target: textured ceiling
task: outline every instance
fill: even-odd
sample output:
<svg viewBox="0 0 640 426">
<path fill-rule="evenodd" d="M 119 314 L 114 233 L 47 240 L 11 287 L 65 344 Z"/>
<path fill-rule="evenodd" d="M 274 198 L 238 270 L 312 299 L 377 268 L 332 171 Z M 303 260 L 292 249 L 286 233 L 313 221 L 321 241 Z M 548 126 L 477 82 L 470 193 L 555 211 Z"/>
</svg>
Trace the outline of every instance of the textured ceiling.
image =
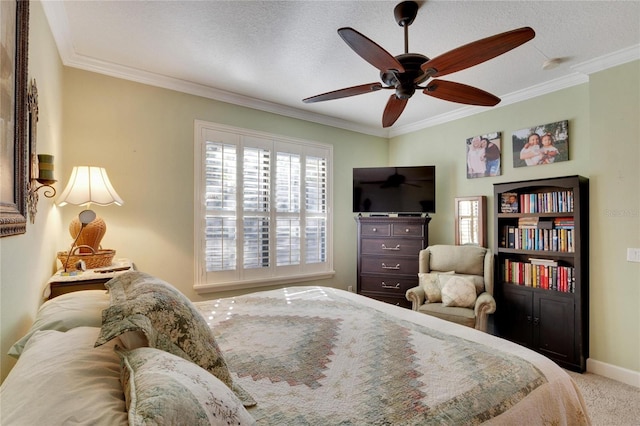
<svg viewBox="0 0 640 426">
<path fill-rule="evenodd" d="M 337 28 L 349 26 L 369 37 L 395 56 L 404 52 L 403 29 L 394 21 L 393 10 L 397 2 L 376 1 L 59 1 L 44 0 L 43 5 L 63 61 L 67 65 L 301 118 L 380 135 L 400 134 L 454 117 L 481 111 L 487 108 L 465 106 L 429 97 L 417 92 L 396 124 L 388 130 L 382 129 L 381 118 L 390 90 L 313 104 L 302 104 L 302 98 L 350 86 L 379 81 L 379 72 L 350 49 L 337 34 Z M 434 57 L 464 44 L 505 31 L 524 26 L 535 28 L 536 38 L 495 59 L 442 78 L 482 88 L 502 98 L 500 106 L 543 93 L 587 81 L 588 73 L 640 58 L 640 1 L 439 1 L 421 1 L 417 17 L 409 29 L 409 51 Z M 542 62 L 553 57 L 563 58 L 562 64 L 551 70 L 542 70 Z"/>
</svg>

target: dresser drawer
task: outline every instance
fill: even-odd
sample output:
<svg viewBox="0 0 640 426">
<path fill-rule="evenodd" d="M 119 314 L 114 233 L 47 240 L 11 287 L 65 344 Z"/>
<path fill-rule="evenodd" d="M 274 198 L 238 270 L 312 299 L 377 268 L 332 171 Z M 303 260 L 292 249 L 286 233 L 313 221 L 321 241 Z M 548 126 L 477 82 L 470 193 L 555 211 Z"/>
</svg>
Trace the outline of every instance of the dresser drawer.
<svg viewBox="0 0 640 426">
<path fill-rule="evenodd" d="M 371 239 L 363 238 L 361 241 L 361 253 L 364 254 L 385 255 L 404 256 L 417 256 L 419 252 L 423 247 L 423 239 L 395 239 L 391 238 L 387 239 Z"/>
<path fill-rule="evenodd" d="M 383 302 L 397 306 L 410 309 L 412 308 L 412 303 L 405 298 L 404 296 L 400 297 L 383 295 L 375 293 L 364 293 L 363 291 L 362 295 Z"/>
<path fill-rule="evenodd" d="M 418 280 L 416 276 L 415 278 L 401 277 L 367 276 L 363 275 L 360 282 L 361 287 L 359 291 L 366 292 L 374 292 L 389 295 L 404 296 L 407 290 L 418 285 Z"/>
<path fill-rule="evenodd" d="M 391 224 L 377 223 L 366 223 L 361 225 L 360 232 L 361 236 L 378 236 L 380 237 L 391 236 Z"/>
<path fill-rule="evenodd" d="M 424 228 L 421 224 L 403 223 L 397 224 L 392 224 L 392 231 L 391 236 L 400 236 L 423 237 L 424 235 Z"/>
<path fill-rule="evenodd" d="M 409 258 L 401 258 L 390 256 L 361 256 L 361 268 L 360 273 L 363 274 L 368 273 L 379 274 L 402 275 L 417 275 L 418 271 L 418 258 L 416 252 L 416 256 Z"/>
</svg>

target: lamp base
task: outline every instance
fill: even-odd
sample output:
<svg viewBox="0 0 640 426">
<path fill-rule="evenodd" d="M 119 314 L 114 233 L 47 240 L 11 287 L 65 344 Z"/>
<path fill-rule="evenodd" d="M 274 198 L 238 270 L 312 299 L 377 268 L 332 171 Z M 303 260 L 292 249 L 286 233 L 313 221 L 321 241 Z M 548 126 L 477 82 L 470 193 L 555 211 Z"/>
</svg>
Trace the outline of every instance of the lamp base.
<svg viewBox="0 0 640 426">
<path fill-rule="evenodd" d="M 71 222 L 69 226 L 69 231 L 73 239 L 78 237 L 75 245 L 79 247 L 79 253 L 91 253 L 91 250 L 83 246 L 90 246 L 96 253 L 99 250 L 101 241 L 106 232 L 106 224 L 101 217 L 97 217 L 82 228 L 82 224 L 77 216 Z"/>
</svg>

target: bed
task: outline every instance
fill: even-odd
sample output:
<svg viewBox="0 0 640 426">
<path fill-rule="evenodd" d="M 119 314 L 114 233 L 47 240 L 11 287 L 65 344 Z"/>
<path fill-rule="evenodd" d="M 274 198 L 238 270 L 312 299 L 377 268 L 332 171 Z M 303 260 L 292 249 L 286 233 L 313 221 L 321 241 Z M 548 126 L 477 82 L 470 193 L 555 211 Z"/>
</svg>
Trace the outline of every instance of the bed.
<svg viewBox="0 0 640 426">
<path fill-rule="evenodd" d="M 61 296 L 43 304 L 31 329 L 10 351 L 19 360 L 1 387 L 2 424 L 156 424 L 369 425 L 478 424 L 581 425 L 590 423 L 582 395 L 568 374 L 550 360 L 523 347 L 479 331 L 337 289 L 314 286 L 292 287 L 203 302 L 190 302 L 171 285 L 142 272 L 128 272 L 108 282 L 109 291 L 82 291 Z"/>
</svg>

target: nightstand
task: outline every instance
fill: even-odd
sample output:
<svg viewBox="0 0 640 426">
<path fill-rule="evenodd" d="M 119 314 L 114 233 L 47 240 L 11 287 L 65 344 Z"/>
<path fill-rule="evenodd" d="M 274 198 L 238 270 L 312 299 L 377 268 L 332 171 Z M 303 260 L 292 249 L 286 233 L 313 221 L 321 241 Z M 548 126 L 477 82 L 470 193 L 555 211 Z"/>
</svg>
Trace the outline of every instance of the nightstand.
<svg viewBox="0 0 640 426">
<path fill-rule="evenodd" d="M 111 266 L 93 269 L 89 269 L 85 271 L 72 271 L 65 274 L 62 268 L 56 272 L 48 281 L 44 290 L 43 295 L 44 299 L 50 299 L 66 293 L 83 290 L 106 290 L 105 283 L 117 275 L 130 270 L 136 270 L 131 260 L 122 258 L 120 259 L 114 259 Z"/>
</svg>

